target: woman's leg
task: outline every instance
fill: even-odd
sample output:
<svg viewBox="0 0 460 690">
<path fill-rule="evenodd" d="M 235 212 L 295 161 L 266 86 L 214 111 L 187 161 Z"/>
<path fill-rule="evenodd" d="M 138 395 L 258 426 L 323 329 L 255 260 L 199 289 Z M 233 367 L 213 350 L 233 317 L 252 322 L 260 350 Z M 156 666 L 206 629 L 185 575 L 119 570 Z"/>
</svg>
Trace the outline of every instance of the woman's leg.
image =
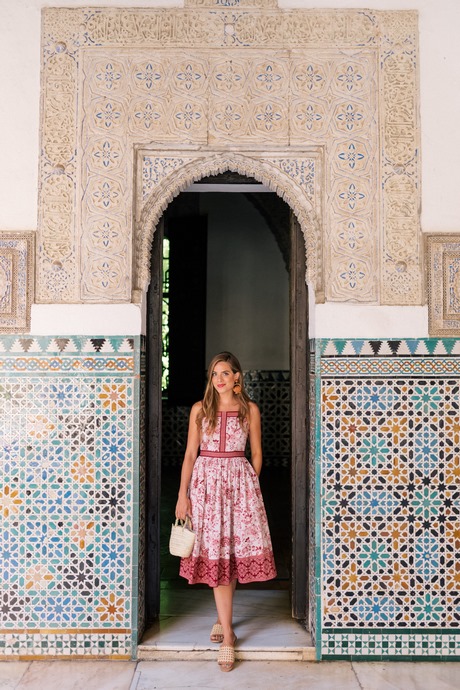
<svg viewBox="0 0 460 690">
<path fill-rule="evenodd" d="M 223 640 L 223 644 L 233 646 L 234 642 L 233 623 L 232 624 L 233 612 L 233 596 L 236 586 L 236 578 L 230 585 L 221 585 L 213 588 L 217 612 L 217 620 L 222 625 L 224 638 Z"/>
</svg>

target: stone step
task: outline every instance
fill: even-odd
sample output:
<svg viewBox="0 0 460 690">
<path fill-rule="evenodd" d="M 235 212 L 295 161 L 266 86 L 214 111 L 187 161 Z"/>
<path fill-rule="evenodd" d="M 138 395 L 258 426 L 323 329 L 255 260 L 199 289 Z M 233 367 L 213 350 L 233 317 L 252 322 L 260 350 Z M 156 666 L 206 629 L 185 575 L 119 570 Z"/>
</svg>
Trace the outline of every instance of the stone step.
<svg viewBox="0 0 460 690">
<path fill-rule="evenodd" d="M 218 646 L 180 645 L 140 644 L 138 648 L 137 660 L 163 661 L 167 660 L 186 661 L 197 660 L 195 661 L 215 660 L 217 656 Z M 237 660 L 250 661 L 316 661 L 315 647 L 256 647 L 248 645 L 242 645 L 236 649 L 235 656 Z"/>
</svg>

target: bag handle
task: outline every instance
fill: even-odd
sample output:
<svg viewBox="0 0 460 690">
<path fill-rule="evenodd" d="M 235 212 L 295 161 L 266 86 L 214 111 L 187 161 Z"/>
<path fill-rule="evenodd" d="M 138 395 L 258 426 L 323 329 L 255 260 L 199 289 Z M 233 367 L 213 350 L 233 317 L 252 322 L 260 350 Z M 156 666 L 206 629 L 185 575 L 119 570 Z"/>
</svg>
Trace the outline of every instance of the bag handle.
<svg viewBox="0 0 460 690">
<path fill-rule="evenodd" d="M 179 527 L 178 526 L 182 527 L 182 529 L 187 529 L 191 531 L 192 531 L 192 526 L 190 518 L 187 514 L 184 522 L 184 520 L 177 518 L 176 517 L 175 523 L 175 527 Z"/>
</svg>

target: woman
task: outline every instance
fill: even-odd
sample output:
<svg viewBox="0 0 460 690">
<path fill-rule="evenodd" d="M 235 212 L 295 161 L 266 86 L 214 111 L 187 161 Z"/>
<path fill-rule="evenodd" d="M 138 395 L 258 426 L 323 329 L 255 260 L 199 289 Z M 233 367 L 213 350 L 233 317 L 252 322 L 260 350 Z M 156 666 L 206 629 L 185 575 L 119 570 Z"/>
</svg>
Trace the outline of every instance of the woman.
<svg viewBox="0 0 460 690">
<path fill-rule="evenodd" d="M 181 560 L 180 573 L 190 584 L 205 583 L 213 588 L 217 612 L 217 622 L 211 630 L 211 641 L 222 643 L 217 657 L 221 671 L 230 671 L 234 665 L 236 639 L 232 623 L 233 596 L 237 581 L 244 583 L 269 580 L 276 576 L 276 571 L 266 515 L 258 479 L 262 465 L 261 425 L 259 408 L 249 398 L 245 391 L 241 367 L 235 356 L 228 352 L 222 352 L 214 357 L 209 366 L 207 383 L 203 400 L 194 404 L 190 416 L 187 445 L 182 468 L 180 486 L 175 517 L 183 519 L 189 514 L 196 536 L 194 549 L 190 557 Z M 252 466 L 245 457 L 245 449 L 248 436 L 250 441 Z"/>
</svg>

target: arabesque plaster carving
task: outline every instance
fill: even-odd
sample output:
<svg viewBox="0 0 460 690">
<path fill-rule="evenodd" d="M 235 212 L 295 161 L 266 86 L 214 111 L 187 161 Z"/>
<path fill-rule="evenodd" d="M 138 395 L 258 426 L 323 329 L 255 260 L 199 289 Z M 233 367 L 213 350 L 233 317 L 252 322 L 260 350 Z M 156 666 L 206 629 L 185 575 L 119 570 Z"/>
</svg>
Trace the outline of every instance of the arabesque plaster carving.
<svg viewBox="0 0 460 690">
<path fill-rule="evenodd" d="M 262 0 L 190 0 L 184 9 L 163 10 L 110 8 L 46 9 L 43 17 L 42 126 L 39 220 L 37 302 L 120 302 L 137 300 L 148 281 L 150 244 L 158 214 L 193 175 L 187 172 L 233 169 L 260 179 L 284 196 L 299 219 L 305 236 L 307 272 L 317 299 L 389 304 L 419 304 L 423 301 L 419 217 L 419 146 L 417 56 L 417 13 L 404 11 L 326 10 L 282 10 Z M 148 195 L 140 200 L 137 194 L 147 170 L 137 154 L 141 150 L 152 159 L 166 161 L 167 176 L 150 177 Z M 315 159 L 318 163 L 314 172 L 314 194 L 299 193 L 298 172 Z M 288 160 L 290 168 L 284 168 L 278 161 Z"/>
</svg>

